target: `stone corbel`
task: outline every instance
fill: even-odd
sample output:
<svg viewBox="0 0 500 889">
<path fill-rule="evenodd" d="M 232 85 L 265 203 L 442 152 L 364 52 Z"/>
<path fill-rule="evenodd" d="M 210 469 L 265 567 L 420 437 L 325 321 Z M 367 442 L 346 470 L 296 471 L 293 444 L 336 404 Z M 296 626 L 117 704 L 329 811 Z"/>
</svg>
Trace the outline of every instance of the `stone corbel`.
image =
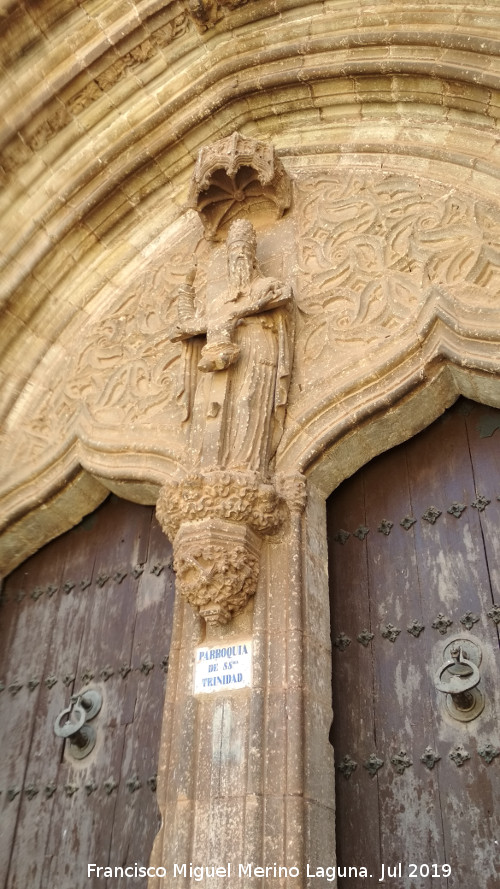
<svg viewBox="0 0 500 889">
<path fill-rule="evenodd" d="M 288 516 L 287 504 L 274 485 L 254 473 L 216 470 L 211 472 L 190 474 L 180 481 L 167 484 L 161 490 L 156 509 L 158 519 L 165 533 L 174 541 L 174 564 L 179 592 L 210 625 L 221 625 L 228 623 L 234 615 L 242 611 L 257 589 L 261 548 L 263 536 L 276 534 L 281 528 Z"/>
<path fill-rule="evenodd" d="M 289 177 L 271 144 L 243 136 L 237 132 L 201 149 L 199 153 L 192 180 L 187 206 L 197 211 L 203 224 L 207 239 L 224 238 L 231 221 L 241 215 L 249 215 L 251 211 L 257 209 L 261 212 L 270 213 L 274 219 L 279 219 L 291 204 L 291 185 Z"/>
</svg>

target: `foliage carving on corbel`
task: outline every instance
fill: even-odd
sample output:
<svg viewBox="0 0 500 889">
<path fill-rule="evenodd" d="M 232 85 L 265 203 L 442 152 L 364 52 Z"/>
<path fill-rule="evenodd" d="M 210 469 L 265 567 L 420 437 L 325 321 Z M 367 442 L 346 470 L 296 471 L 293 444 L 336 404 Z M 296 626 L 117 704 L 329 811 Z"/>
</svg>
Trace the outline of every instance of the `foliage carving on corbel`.
<svg viewBox="0 0 500 889">
<path fill-rule="evenodd" d="M 164 531 L 174 541 L 174 564 L 179 592 L 209 624 L 225 624 L 237 613 L 243 609 L 257 589 L 262 536 L 275 534 L 282 526 L 288 515 L 286 503 L 269 481 L 265 481 L 257 473 L 217 471 L 192 473 L 180 481 L 167 484 L 161 490 L 156 509 L 158 519 Z"/>
</svg>

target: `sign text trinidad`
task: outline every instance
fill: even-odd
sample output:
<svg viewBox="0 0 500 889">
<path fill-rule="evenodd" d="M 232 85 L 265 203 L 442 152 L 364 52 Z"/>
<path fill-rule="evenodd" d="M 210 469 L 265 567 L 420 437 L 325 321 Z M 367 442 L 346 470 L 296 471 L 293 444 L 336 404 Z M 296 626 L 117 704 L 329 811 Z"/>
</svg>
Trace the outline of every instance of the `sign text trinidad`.
<svg viewBox="0 0 500 889">
<path fill-rule="evenodd" d="M 195 651 L 194 694 L 234 690 L 251 686 L 252 660 L 252 645 L 250 641 L 229 644 L 197 647 Z"/>
</svg>

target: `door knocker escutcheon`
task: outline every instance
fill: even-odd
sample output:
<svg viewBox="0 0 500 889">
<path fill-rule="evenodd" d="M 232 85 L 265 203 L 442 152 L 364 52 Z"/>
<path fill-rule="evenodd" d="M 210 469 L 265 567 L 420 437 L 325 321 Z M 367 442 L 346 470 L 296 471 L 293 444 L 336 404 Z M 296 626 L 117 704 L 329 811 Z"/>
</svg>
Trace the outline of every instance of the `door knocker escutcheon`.
<svg viewBox="0 0 500 889">
<path fill-rule="evenodd" d="M 447 709 L 451 716 L 459 721 L 466 722 L 474 719 L 484 710 L 484 697 L 481 691 L 477 688 L 481 679 L 479 668 L 481 661 L 481 652 L 477 642 L 464 638 L 452 640 L 445 648 L 443 653 L 444 661 L 436 672 L 434 682 L 438 691 L 446 694 L 446 703 Z"/>
<path fill-rule="evenodd" d="M 102 705 L 102 697 L 99 691 L 92 688 L 71 697 L 70 706 L 62 710 L 55 720 L 54 731 L 56 735 L 68 741 L 68 752 L 74 759 L 83 759 L 93 750 L 96 742 L 96 729 L 87 723 L 99 713 Z"/>
</svg>

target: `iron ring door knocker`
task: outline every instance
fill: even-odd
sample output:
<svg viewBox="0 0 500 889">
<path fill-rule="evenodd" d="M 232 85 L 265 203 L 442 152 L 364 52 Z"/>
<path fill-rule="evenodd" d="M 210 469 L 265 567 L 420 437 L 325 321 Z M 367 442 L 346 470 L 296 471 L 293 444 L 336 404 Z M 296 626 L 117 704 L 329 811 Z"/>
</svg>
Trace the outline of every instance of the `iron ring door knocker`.
<svg viewBox="0 0 500 889">
<path fill-rule="evenodd" d="M 484 708 L 484 697 L 477 687 L 481 679 L 479 668 L 481 660 L 481 653 L 478 644 L 467 639 L 455 640 L 447 646 L 443 655 L 448 658 L 438 669 L 435 675 L 435 685 L 437 690 L 447 695 L 446 701 L 448 712 L 456 719 L 463 722 L 470 721 L 478 716 Z"/>
<path fill-rule="evenodd" d="M 56 735 L 68 741 L 68 752 L 74 759 L 83 759 L 93 750 L 96 742 L 96 729 L 87 723 L 99 713 L 102 705 L 102 697 L 99 691 L 91 689 L 72 696 L 70 700 L 70 706 L 62 710 L 55 720 L 54 731 Z"/>
</svg>

